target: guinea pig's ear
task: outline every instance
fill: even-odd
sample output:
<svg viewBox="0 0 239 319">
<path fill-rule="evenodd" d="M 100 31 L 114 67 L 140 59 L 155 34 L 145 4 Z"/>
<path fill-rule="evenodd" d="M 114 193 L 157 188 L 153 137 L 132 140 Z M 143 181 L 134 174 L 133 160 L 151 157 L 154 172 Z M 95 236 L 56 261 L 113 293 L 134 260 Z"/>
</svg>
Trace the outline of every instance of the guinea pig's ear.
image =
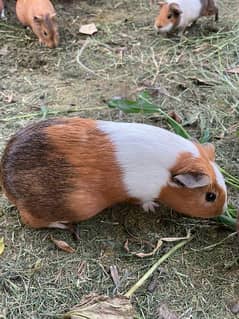
<svg viewBox="0 0 239 319">
<path fill-rule="evenodd" d="M 170 10 L 172 14 L 176 17 L 178 17 L 182 12 L 178 4 L 176 3 L 171 3 L 170 6 Z"/>
<path fill-rule="evenodd" d="M 41 16 L 34 16 L 33 19 L 33 21 L 39 24 L 43 21 L 43 17 Z"/>
<path fill-rule="evenodd" d="M 163 2 L 159 1 L 158 4 L 160 8 L 165 5 L 165 2 Z"/>
<path fill-rule="evenodd" d="M 190 188 L 192 189 L 206 186 L 210 184 L 210 179 L 208 175 L 200 173 L 192 173 L 188 172 L 190 173 L 183 173 L 176 175 L 173 176 L 172 179 L 169 184 L 172 186 L 177 187 L 183 187 Z"/>
<path fill-rule="evenodd" d="M 56 12 L 55 12 L 51 14 L 50 17 L 51 19 L 55 19 L 56 17 Z"/>
<path fill-rule="evenodd" d="M 211 143 L 204 143 L 206 144 L 202 144 L 203 149 L 204 149 L 207 154 L 208 158 L 212 161 L 215 161 L 215 146 Z"/>
</svg>

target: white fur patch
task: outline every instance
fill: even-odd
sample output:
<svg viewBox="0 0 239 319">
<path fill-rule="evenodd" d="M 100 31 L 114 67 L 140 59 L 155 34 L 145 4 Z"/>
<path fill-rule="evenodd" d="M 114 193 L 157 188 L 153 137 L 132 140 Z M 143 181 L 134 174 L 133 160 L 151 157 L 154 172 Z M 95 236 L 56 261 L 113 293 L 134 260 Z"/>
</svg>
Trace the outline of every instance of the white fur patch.
<svg viewBox="0 0 239 319">
<path fill-rule="evenodd" d="M 199 152 L 196 146 L 191 142 L 183 138 L 164 129 L 143 124 L 129 123 L 122 123 L 101 121 L 97 121 L 97 125 L 99 129 L 108 134 L 116 150 L 116 157 L 123 174 L 123 181 L 129 195 L 131 197 L 139 199 L 146 208 L 151 206 L 151 202 L 159 196 L 162 187 L 166 185 L 170 177 L 169 168 L 175 165 L 178 155 L 183 152 L 190 152 L 195 157 L 199 157 Z"/>
<path fill-rule="evenodd" d="M 64 222 L 60 222 L 60 221 L 58 222 L 53 222 L 49 224 L 48 223 L 48 228 L 52 228 L 63 229 L 67 229 L 68 227 Z"/>
<path fill-rule="evenodd" d="M 225 191 L 226 197 L 225 202 L 223 208 L 223 213 L 227 208 L 227 191 L 224 178 L 218 167 L 216 163 L 212 162 L 211 163 L 215 173 L 217 182 L 220 187 Z"/>
<path fill-rule="evenodd" d="M 156 203 L 152 201 L 146 201 L 148 202 L 144 202 L 142 206 L 144 211 L 147 212 L 148 212 L 150 211 L 155 212 L 155 208 L 159 207 L 159 204 Z"/>
<path fill-rule="evenodd" d="M 178 4 L 182 12 L 182 13 L 180 16 L 180 21 L 178 26 L 177 27 L 177 28 L 183 29 L 191 24 L 200 17 L 201 9 L 202 7 L 201 0 L 168 0 L 167 3 L 174 3 Z"/>
<path fill-rule="evenodd" d="M 166 33 L 171 31 L 173 27 L 173 23 L 169 23 L 168 25 L 160 28 L 159 29 L 155 23 L 155 28 L 158 32 L 162 33 Z"/>
<path fill-rule="evenodd" d="M 6 10 L 2 9 L 1 14 L 1 19 L 4 19 L 5 17 L 5 11 Z"/>
</svg>

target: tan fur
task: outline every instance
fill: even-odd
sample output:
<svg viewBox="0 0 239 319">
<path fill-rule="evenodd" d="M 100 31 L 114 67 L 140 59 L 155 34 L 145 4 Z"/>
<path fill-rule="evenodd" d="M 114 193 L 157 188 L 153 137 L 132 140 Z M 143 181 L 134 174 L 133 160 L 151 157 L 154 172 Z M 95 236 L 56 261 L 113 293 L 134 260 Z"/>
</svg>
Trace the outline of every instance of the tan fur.
<svg viewBox="0 0 239 319">
<path fill-rule="evenodd" d="M 19 20 L 24 26 L 29 26 L 39 39 L 39 42 L 49 47 L 49 48 L 53 48 L 57 46 L 59 42 L 59 37 L 57 24 L 55 18 L 56 13 L 54 8 L 50 0 L 17 0 L 16 7 L 16 13 Z"/>
<path fill-rule="evenodd" d="M 116 163 L 113 146 L 108 137 L 96 128 L 94 121 L 79 119 L 71 119 L 71 126 L 68 126 L 65 133 L 65 144 L 62 143 L 62 133 L 65 126 L 52 126 L 47 129 L 47 133 L 50 139 L 63 153 L 65 157 L 75 168 L 75 177 L 72 177 L 72 183 L 75 189 L 73 192 L 69 192 L 68 198 L 66 199 L 69 210 L 73 212 L 72 216 L 67 216 L 69 222 L 69 218 L 75 221 L 78 221 L 90 218 L 102 210 L 119 202 L 127 200 L 127 194 L 123 187 L 121 180 L 121 173 L 119 168 Z M 75 140 L 71 145 L 72 136 L 79 137 L 79 141 Z M 86 139 L 83 144 L 81 140 Z"/>
<path fill-rule="evenodd" d="M 171 186 L 167 186 L 162 189 L 159 200 L 163 202 L 179 212 L 191 210 L 190 216 L 199 217 L 211 217 L 216 216 L 222 213 L 220 209 L 223 205 L 225 201 L 225 194 L 223 190 L 219 188 L 216 181 L 216 177 L 214 171 L 212 167 L 208 165 L 208 160 L 214 158 L 213 147 L 205 146 L 196 144 L 202 158 L 198 159 L 192 158 L 192 155 L 189 153 L 185 153 L 181 154 L 177 160 L 177 164 L 171 168 L 171 176 L 187 172 L 194 173 L 206 173 L 210 178 L 211 182 L 209 186 L 194 189 L 182 188 L 172 188 Z M 217 195 L 217 201 L 212 204 L 211 202 L 205 203 L 205 196 L 206 192 L 215 192 Z M 195 203 L 195 198 L 197 198 L 197 203 Z"/>
</svg>

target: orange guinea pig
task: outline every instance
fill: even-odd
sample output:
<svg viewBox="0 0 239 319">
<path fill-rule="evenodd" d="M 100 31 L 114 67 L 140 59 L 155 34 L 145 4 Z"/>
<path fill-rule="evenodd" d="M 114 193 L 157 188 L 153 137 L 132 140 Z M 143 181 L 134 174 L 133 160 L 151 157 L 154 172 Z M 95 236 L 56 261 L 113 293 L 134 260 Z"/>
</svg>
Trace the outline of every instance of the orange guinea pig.
<svg viewBox="0 0 239 319">
<path fill-rule="evenodd" d="M 1 19 L 5 18 L 4 7 L 4 5 L 3 0 L 0 0 L 0 18 L 3 18 Z"/>
<path fill-rule="evenodd" d="M 134 202 L 141 205 L 145 211 L 154 210 L 159 203 L 163 203 L 183 214 L 198 217 L 212 217 L 223 213 L 227 206 L 227 192 L 223 176 L 214 161 L 215 155 L 214 146 L 210 144 L 198 144 L 185 139 L 167 130 L 149 125 L 133 123 L 124 123 L 76 118 L 61 118 L 46 120 L 30 125 L 16 133 L 7 144 L 0 163 L 0 178 L 3 189 L 9 200 L 19 209 L 22 221 L 26 224 L 35 228 L 47 227 L 68 228 L 74 223 L 91 218 L 106 208 L 121 202 Z"/>
<path fill-rule="evenodd" d="M 52 4 L 49 0 L 17 0 L 16 7 L 16 13 L 19 20 L 24 26 L 29 26 L 39 39 L 39 42 L 45 45 L 50 48 L 54 48 L 58 45 L 59 41 L 58 27 L 56 21 L 56 13 L 54 8 Z"/>
</svg>

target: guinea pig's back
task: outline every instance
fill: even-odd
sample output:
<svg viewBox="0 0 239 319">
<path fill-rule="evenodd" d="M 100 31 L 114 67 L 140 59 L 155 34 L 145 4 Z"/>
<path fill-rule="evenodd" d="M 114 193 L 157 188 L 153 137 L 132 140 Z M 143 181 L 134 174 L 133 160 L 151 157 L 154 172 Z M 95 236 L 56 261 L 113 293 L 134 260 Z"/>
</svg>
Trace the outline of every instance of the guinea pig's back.
<svg viewBox="0 0 239 319">
<path fill-rule="evenodd" d="M 19 131 L 8 143 L 2 158 L 1 165 L 2 182 L 6 195 L 19 209 L 23 209 L 31 213 L 34 217 L 41 218 L 43 214 L 49 221 L 60 220 L 81 220 L 87 218 L 111 204 L 118 201 L 121 196 L 122 186 L 120 180 L 120 173 L 113 157 L 113 149 L 104 134 L 100 134 L 93 121 L 81 119 L 46 120 L 32 125 Z"/>
</svg>

